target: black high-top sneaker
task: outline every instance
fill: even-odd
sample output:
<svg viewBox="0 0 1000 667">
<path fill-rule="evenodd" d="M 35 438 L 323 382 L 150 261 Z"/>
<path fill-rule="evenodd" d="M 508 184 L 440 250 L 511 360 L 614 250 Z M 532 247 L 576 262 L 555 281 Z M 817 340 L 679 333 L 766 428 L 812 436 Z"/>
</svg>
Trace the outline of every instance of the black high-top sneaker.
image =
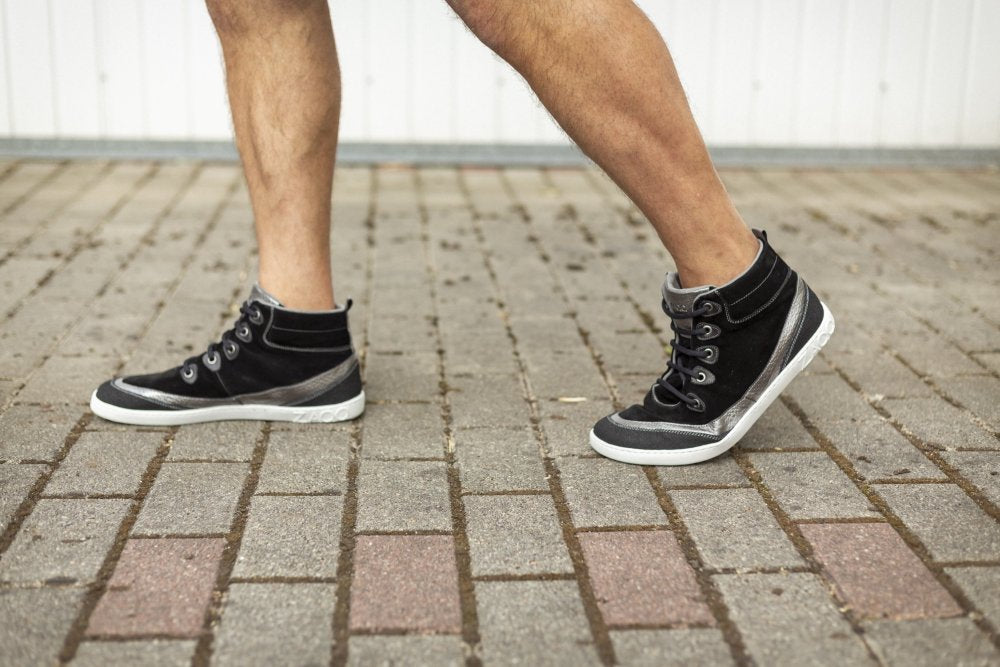
<svg viewBox="0 0 1000 667">
<path fill-rule="evenodd" d="M 757 257 L 744 273 L 726 285 L 682 288 L 676 273 L 668 273 L 662 291 L 664 312 L 670 317 L 674 336 L 668 369 L 652 386 L 642 403 L 601 419 L 590 432 L 591 447 L 606 457 L 629 463 L 652 465 L 682 465 L 701 462 L 720 455 L 734 446 L 799 372 L 803 371 L 834 331 L 834 319 L 825 305 L 795 272 L 770 248 L 764 232 L 754 231 L 761 244 Z"/>
<path fill-rule="evenodd" d="M 332 311 L 306 312 L 287 309 L 257 285 L 240 309 L 241 314 L 234 327 L 223 334 L 219 343 L 212 343 L 204 354 L 187 359 L 182 365 L 160 373 L 119 378 L 103 383 L 91 397 L 91 410 L 107 420 L 140 425 L 174 425 L 209 421 L 242 419 L 308 422 L 332 422 L 352 419 L 363 413 L 365 402 L 358 362 L 351 342 L 347 314 L 351 304 Z"/>
</svg>

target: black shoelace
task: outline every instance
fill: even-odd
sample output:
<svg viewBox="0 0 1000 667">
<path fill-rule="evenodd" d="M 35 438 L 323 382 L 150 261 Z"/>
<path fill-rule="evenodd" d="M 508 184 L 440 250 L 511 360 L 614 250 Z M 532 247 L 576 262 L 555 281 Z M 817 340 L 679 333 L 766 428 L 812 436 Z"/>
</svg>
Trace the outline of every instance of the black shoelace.
<svg viewBox="0 0 1000 667">
<path fill-rule="evenodd" d="M 230 361 L 235 359 L 238 355 L 240 350 L 240 343 L 251 343 L 253 336 L 249 324 L 259 324 L 263 322 L 263 314 L 254 302 L 246 301 L 240 307 L 240 315 L 233 327 L 222 334 L 220 341 L 209 344 L 205 353 L 201 355 L 200 359 L 203 365 L 210 370 L 217 371 L 221 366 L 223 355 Z M 197 379 L 198 371 L 197 356 L 185 361 L 180 370 L 181 378 L 189 384 L 193 384 Z"/>
<path fill-rule="evenodd" d="M 657 385 L 681 402 L 685 403 L 689 409 L 700 412 L 705 409 L 705 404 L 700 398 L 689 390 L 688 386 L 694 378 L 700 383 L 708 383 L 710 379 L 706 371 L 695 365 L 699 361 L 703 360 L 714 363 L 717 358 L 717 349 L 713 346 L 695 346 L 696 339 L 701 340 L 703 336 L 712 336 L 714 328 L 707 324 L 699 325 L 703 328 L 698 332 L 694 319 L 718 312 L 716 304 L 709 302 L 703 302 L 696 308 L 690 311 L 672 311 L 665 300 L 660 305 L 671 321 L 671 330 L 675 333 L 671 343 L 672 354 L 667 363 L 667 371 L 657 379 Z M 683 335 L 676 323 L 677 319 L 690 319 L 692 324 L 689 335 Z M 691 359 L 691 366 L 684 363 L 685 359 Z"/>
</svg>

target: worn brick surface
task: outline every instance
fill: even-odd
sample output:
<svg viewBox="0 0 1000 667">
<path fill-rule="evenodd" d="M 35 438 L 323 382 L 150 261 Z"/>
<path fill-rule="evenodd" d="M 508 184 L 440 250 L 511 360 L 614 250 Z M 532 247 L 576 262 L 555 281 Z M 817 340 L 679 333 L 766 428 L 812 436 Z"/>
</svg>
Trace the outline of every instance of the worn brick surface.
<svg viewBox="0 0 1000 667">
<path fill-rule="evenodd" d="M 334 604 L 334 587 L 329 584 L 245 584 L 235 583 L 228 589 L 213 654 L 213 663 L 223 665 L 313 664 L 325 664 L 329 662 L 332 645 L 332 627 L 330 622 Z"/>
<path fill-rule="evenodd" d="M 364 444 L 362 455 L 366 457 L 391 459 L 396 458 L 444 458 L 444 432 L 440 406 L 436 403 L 416 403 L 414 404 L 375 404 L 367 406 L 364 421 Z M 400 428 L 400 424 L 405 424 L 406 428 Z"/>
<path fill-rule="evenodd" d="M 732 456 L 724 455 L 697 465 L 681 466 L 665 466 L 658 468 L 658 474 L 663 485 L 668 489 L 674 488 L 710 486 L 730 487 L 749 486 L 750 482 L 744 474 Z"/>
<path fill-rule="evenodd" d="M 819 421 L 816 426 L 849 461 L 864 479 L 943 479 L 945 474 L 890 424 L 879 417 L 874 418 L 826 420 Z"/>
<path fill-rule="evenodd" d="M 451 515 L 445 464 L 436 462 L 386 462 L 374 460 L 367 460 L 362 463 L 358 483 L 359 493 L 357 527 L 358 531 L 445 530 L 451 530 Z"/>
<path fill-rule="evenodd" d="M 223 540 L 219 538 L 169 538 L 155 540 L 134 539 L 127 542 L 105 592 L 91 615 L 87 635 L 121 637 L 155 635 L 194 637 L 200 632 L 222 554 Z"/>
<path fill-rule="evenodd" d="M 54 459 L 57 453 L 63 446 L 67 436 L 82 414 L 82 409 L 78 407 L 55 405 L 14 405 L 0 416 L 0 460 L 17 461 L 27 460 L 38 461 L 48 461 Z"/>
<path fill-rule="evenodd" d="M 351 433 L 344 431 L 329 431 L 313 425 L 307 430 L 285 431 L 272 431 L 256 489 L 256 493 L 325 493 L 342 492 L 346 487 L 346 472 L 352 441 Z"/>
<path fill-rule="evenodd" d="M 455 562 L 453 539 L 449 536 L 364 535 L 358 538 L 355 549 L 355 571 L 351 594 L 350 627 L 356 629 L 388 631 L 401 630 L 432 632 L 459 632 L 461 628 L 457 570 Z"/>
<path fill-rule="evenodd" d="M 995 560 L 1000 552 L 1000 525 L 986 514 L 958 487 L 950 484 L 917 485 L 879 485 L 877 491 L 888 503 L 890 507 L 919 538 L 936 560 Z"/>
<path fill-rule="evenodd" d="M 1000 451 L 963 451 L 961 452 L 946 452 L 941 455 L 948 463 L 955 467 L 962 476 L 976 485 L 982 494 L 995 505 L 1000 507 Z"/>
<path fill-rule="evenodd" d="M 904 428 L 929 445 L 942 449 L 969 448 L 984 449 L 997 448 L 998 440 L 975 424 L 969 414 L 937 398 L 913 398 L 911 399 L 888 399 L 882 403 L 893 418 L 901 424 Z"/>
<path fill-rule="evenodd" d="M 954 567 L 946 568 L 945 572 L 956 582 L 978 610 L 993 622 L 995 626 L 1000 622 L 1000 566 L 992 566 L 988 567 Z"/>
<path fill-rule="evenodd" d="M 866 637 L 876 653 L 888 666 L 929 667 L 946 664 L 977 665 L 983 666 L 1000 664 L 1000 653 L 984 634 L 967 618 L 916 620 L 898 622 L 882 621 L 865 624 Z"/>
<path fill-rule="evenodd" d="M 875 618 L 884 617 L 898 619 L 953 616 L 961 613 L 961 609 L 891 526 L 885 523 L 854 523 L 850 524 L 803 524 L 800 529 L 813 548 L 816 557 L 835 582 L 840 595 L 859 616 Z"/>
<path fill-rule="evenodd" d="M 249 461 L 256 443 L 260 436 L 261 422 L 245 421 L 232 421 L 186 425 L 179 427 L 174 437 L 167 459 L 172 460 L 243 461 Z"/>
<path fill-rule="evenodd" d="M 449 399 L 451 403 L 453 423 L 458 427 L 519 427 L 529 422 L 529 409 L 524 397 L 523 388 L 519 378 L 513 375 L 490 375 L 488 376 L 465 376 L 449 378 L 448 383 L 450 388 Z"/>
<path fill-rule="evenodd" d="M 4 529 L 28 494 L 41 474 L 46 470 L 46 466 L 39 464 L 25 464 L 7 463 L 0 465 L 0 530 Z"/>
<path fill-rule="evenodd" d="M 566 458 L 559 461 L 560 478 L 576 527 L 630 525 L 664 525 L 667 520 L 641 468 L 634 466 L 625 467 L 606 459 L 586 459 Z"/>
<path fill-rule="evenodd" d="M 620 630 L 610 632 L 619 664 L 640 667 L 686 667 L 690 665 L 730 665 L 735 664 L 720 631 L 713 629 L 689 629 L 649 630 Z"/>
<path fill-rule="evenodd" d="M 576 454 L 591 456 L 593 452 L 589 445 L 589 433 L 596 422 L 615 411 L 608 400 L 590 400 L 579 402 L 561 402 L 557 400 L 538 401 L 541 414 L 541 425 L 546 437 L 546 448 L 550 455 L 557 456 Z"/>
<path fill-rule="evenodd" d="M 802 560 L 759 494 L 754 489 L 711 489 L 707 490 L 671 490 L 670 495 L 689 531 L 706 565 L 716 568 L 730 568 L 796 566 L 802 564 Z"/>
<path fill-rule="evenodd" d="M 144 472 L 163 440 L 163 434 L 156 432 L 122 432 L 105 433 L 97 432 L 84 432 L 73 445 L 68 454 L 45 488 L 46 495 L 97 494 L 109 494 L 132 495 L 137 491 Z"/>
<path fill-rule="evenodd" d="M 793 453 L 761 453 L 751 455 L 750 460 L 781 507 L 793 519 L 802 519 L 876 516 L 877 512 L 865 497 L 827 454 L 820 452 L 797 452 Z"/>
<path fill-rule="evenodd" d="M 739 442 L 739 446 L 744 449 L 815 449 L 819 446 L 791 411 L 780 401 L 775 401 Z"/>
<path fill-rule="evenodd" d="M 730 611 L 730 616 L 740 629 L 748 651 L 760 664 L 774 665 L 831 664 L 876 664 L 867 654 L 864 645 L 838 611 L 819 579 L 810 573 L 719 575 L 714 578 Z"/>
<path fill-rule="evenodd" d="M 533 495 L 529 496 L 464 496 L 465 513 L 471 553 L 473 575 L 546 573 L 570 572 L 573 568 L 563 540 L 552 497 Z"/>
<path fill-rule="evenodd" d="M 196 642 L 189 640 L 158 640 L 120 641 L 86 641 L 81 644 L 72 663 L 76 667 L 105 667 L 109 665 L 130 665 L 141 664 L 153 667 L 183 667 L 190 664 L 195 651 Z"/>
<path fill-rule="evenodd" d="M 146 499 L 133 530 L 137 534 L 194 534 L 221 533 L 229 530 L 248 468 L 243 463 L 164 463 Z"/>
<path fill-rule="evenodd" d="M 22 582 L 81 583 L 92 581 L 101 566 L 107 551 L 113 544 L 120 524 L 130 504 L 128 500 L 96 499 L 43 499 L 38 502 L 23 524 L 10 548 L 0 558 L 0 580 Z"/>
<path fill-rule="evenodd" d="M 456 431 L 453 436 L 463 489 L 468 491 L 548 490 L 548 485 L 540 458 L 539 449 L 534 435 L 529 428 L 515 429 L 468 429 Z"/>
<path fill-rule="evenodd" d="M 442 667 L 458 667 L 465 664 L 465 651 L 460 638 L 456 636 L 441 635 L 437 636 L 410 636 L 354 636 L 349 641 L 348 665 L 352 667 L 366 667 L 370 665 L 438 665 Z"/>
<path fill-rule="evenodd" d="M 233 573 L 233 577 L 332 577 L 336 574 L 342 503 L 342 499 L 335 496 L 257 496 L 252 499 L 249 517 Z"/>
<path fill-rule="evenodd" d="M 56 664 L 65 636 L 78 613 L 83 601 L 84 591 L 80 589 L 66 588 L 19 589 L 0 588 L 0 662 L 11 665 L 29 665 Z"/>
<path fill-rule="evenodd" d="M 587 562 L 590 578 L 605 622 L 610 626 L 650 626 L 670 624 L 713 624 L 713 618 L 704 600 L 692 570 L 673 535 L 665 530 L 648 531 L 580 533 L 579 538 Z"/>
</svg>

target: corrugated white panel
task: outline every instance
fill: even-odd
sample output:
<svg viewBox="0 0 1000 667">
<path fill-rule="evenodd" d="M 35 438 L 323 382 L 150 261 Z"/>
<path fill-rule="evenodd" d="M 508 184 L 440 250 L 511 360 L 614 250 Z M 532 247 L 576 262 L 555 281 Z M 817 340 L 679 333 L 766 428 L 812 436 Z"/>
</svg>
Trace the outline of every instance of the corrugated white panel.
<svg viewBox="0 0 1000 667">
<path fill-rule="evenodd" d="M 710 143 L 717 145 L 800 146 L 999 146 L 1000 138 L 1000 0 L 638 0 L 670 44 L 694 111 Z M 63 138 L 222 139 L 230 135 L 219 49 L 202 0 L 0 0 L 0 132 L 10 136 Z M 512 143 L 560 143 L 566 139 L 518 75 L 479 44 L 441 0 L 331 0 L 344 84 L 341 140 Z"/>
</svg>

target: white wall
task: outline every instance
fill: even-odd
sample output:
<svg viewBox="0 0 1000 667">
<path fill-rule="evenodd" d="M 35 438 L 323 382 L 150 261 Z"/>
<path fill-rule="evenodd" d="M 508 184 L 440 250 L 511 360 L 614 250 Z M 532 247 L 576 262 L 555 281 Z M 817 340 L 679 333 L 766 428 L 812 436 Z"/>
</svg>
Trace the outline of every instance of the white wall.
<svg viewBox="0 0 1000 667">
<path fill-rule="evenodd" d="M 1000 146 L 1000 0 L 641 0 L 670 43 L 697 116 L 709 141 L 715 145 L 872 146 Z M 202 0 L 0 0 L 0 136 L 57 138 L 223 139 L 230 134 L 217 46 Z M 343 141 L 388 141 L 542 143 L 566 141 L 515 73 L 481 46 L 439 0 L 331 0 L 344 77 Z"/>
</svg>

